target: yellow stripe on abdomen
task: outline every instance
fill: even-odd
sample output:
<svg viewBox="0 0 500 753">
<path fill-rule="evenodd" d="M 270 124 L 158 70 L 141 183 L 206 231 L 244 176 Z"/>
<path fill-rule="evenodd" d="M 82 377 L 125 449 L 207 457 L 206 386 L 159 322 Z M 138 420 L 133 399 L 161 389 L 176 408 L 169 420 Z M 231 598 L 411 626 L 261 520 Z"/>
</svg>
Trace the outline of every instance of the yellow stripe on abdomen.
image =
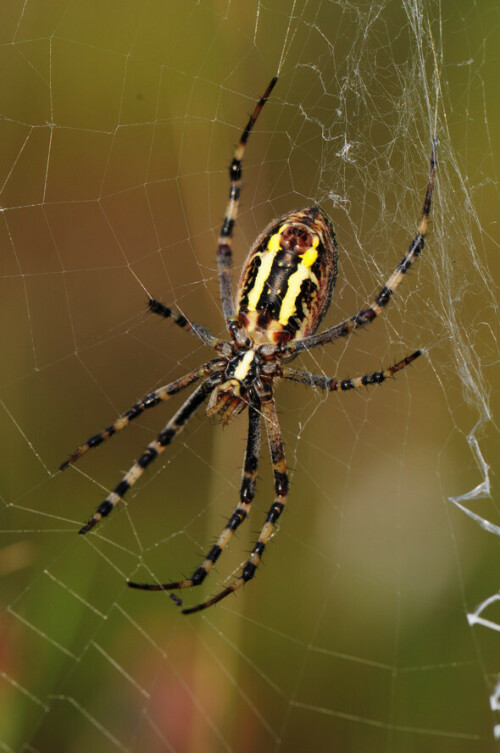
<svg viewBox="0 0 500 753">
<path fill-rule="evenodd" d="M 256 307 L 264 289 L 265 284 L 269 277 L 276 255 L 277 251 L 269 251 L 267 250 L 260 254 L 261 262 L 255 281 L 248 295 L 248 303 L 247 305 L 248 311 L 256 311 Z"/>
<path fill-rule="evenodd" d="M 317 248 L 319 241 L 317 236 L 313 238 L 313 246 L 306 251 L 303 255 L 297 269 L 288 279 L 288 287 L 280 308 L 279 319 L 280 324 L 287 325 L 291 317 L 297 313 L 297 300 L 300 294 L 302 283 L 309 278 L 318 288 L 318 281 L 316 277 L 312 272 L 312 266 L 316 260 L 318 255 Z"/>
</svg>

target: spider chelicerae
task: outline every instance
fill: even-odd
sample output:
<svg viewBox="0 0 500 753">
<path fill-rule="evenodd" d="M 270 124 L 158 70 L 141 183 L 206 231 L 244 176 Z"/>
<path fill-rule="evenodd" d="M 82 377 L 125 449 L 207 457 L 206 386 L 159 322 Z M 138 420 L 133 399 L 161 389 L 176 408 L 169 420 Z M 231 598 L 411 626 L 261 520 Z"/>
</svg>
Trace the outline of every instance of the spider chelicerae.
<svg viewBox="0 0 500 753">
<path fill-rule="evenodd" d="M 88 451 L 126 426 L 146 410 L 166 401 L 196 382 L 201 382 L 168 422 L 80 531 L 84 535 L 111 512 L 146 469 L 172 442 L 203 403 L 208 399 L 207 413 L 226 424 L 248 407 L 249 423 L 239 502 L 219 537 L 191 578 L 165 584 L 127 582 L 133 588 L 154 591 L 183 589 L 201 584 L 250 510 L 255 491 L 261 441 L 261 425 L 265 427 L 273 468 L 275 496 L 257 540 L 239 576 L 213 597 L 193 607 L 181 610 L 185 614 L 200 611 L 222 600 L 253 578 L 277 523 L 285 508 L 289 484 L 282 437 L 273 394 L 273 382 L 278 379 L 290 380 L 327 391 L 345 391 L 383 382 L 413 362 L 420 354 L 419 349 L 389 368 L 354 378 L 339 380 L 296 370 L 285 364 L 300 353 L 334 341 L 370 323 L 382 312 L 406 273 L 423 250 L 435 178 L 437 139 L 433 140 L 428 181 L 423 208 L 416 235 L 402 259 L 371 304 L 334 326 L 315 334 L 329 306 L 337 275 L 337 243 L 330 220 L 318 206 L 290 212 L 270 224 L 255 242 L 243 267 L 234 303 L 231 283 L 233 230 L 238 212 L 242 172 L 241 163 L 250 133 L 277 80 L 273 78 L 255 107 L 236 148 L 229 170 L 230 188 L 226 214 L 218 239 L 217 264 L 222 309 L 230 340 L 219 340 L 203 327 L 153 299 L 149 300 L 149 310 L 174 322 L 217 353 L 217 357 L 178 379 L 145 396 L 112 424 L 79 447 L 60 469 L 66 468 Z M 182 606 L 181 598 L 171 593 L 176 604 Z"/>
</svg>

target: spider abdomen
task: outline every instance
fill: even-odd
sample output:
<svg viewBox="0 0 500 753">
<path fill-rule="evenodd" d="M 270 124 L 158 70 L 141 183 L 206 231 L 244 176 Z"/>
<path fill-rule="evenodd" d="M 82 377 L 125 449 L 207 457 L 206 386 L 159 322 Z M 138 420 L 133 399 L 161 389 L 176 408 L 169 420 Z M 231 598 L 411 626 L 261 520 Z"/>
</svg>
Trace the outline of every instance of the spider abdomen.
<svg viewBox="0 0 500 753">
<path fill-rule="evenodd" d="M 316 206 L 303 210 L 291 212 L 272 222 L 255 243 L 244 265 L 238 287 L 236 301 L 238 321 L 252 337 L 256 343 L 270 342 L 283 343 L 310 335 L 314 333 L 329 306 L 337 274 L 337 246 L 334 231 L 326 215 Z"/>
</svg>

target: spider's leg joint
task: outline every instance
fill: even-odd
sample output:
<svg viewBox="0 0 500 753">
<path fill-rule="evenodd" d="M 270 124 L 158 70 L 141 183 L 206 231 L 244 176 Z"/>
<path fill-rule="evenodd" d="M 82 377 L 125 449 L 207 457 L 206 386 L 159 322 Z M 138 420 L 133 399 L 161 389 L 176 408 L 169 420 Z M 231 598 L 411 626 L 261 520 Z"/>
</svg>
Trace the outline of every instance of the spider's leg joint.
<svg viewBox="0 0 500 753">
<path fill-rule="evenodd" d="M 112 511 L 114 506 L 111 501 L 105 500 L 98 507 L 96 512 L 92 518 L 79 530 L 79 534 L 85 534 L 89 531 L 104 517 L 108 516 Z"/>
<path fill-rule="evenodd" d="M 255 492 L 255 478 L 248 476 L 244 476 L 241 487 L 240 498 L 242 503 L 247 504 L 253 500 Z M 229 522 L 228 527 L 235 529 L 245 518 L 247 514 L 243 509 L 241 509 L 234 513 Z M 251 471 L 256 474 L 257 466 L 257 462 L 255 462 L 255 468 Z"/>
<path fill-rule="evenodd" d="M 151 446 L 148 446 L 141 456 L 137 462 L 141 469 L 145 469 L 158 455 L 158 450 Z"/>
<path fill-rule="evenodd" d="M 288 474 L 276 471 L 275 474 L 275 486 L 276 492 L 278 496 L 286 496 L 289 489 L 289 485 Z M 278 512 L 278 516 L 283 511 L 284 505 L 278 502 L 275 502 L 271 509 L 272 510 L 276 509 Z"/>
<path fill-rule="evenodd" d="M 191 579 L 193 587 L 199 585 L 203 582 L 207 575 L 207 570 L 203 566 L 199 566 L 194 573 Z"/>
<path fill-rule="evenodd" d="M 245 566 L 242 572 L 242 577 L 245 582 L 247 582 L 253 578 L 255 574 L 256 568 L 257 570 L 257 565 L 249 561 Z"/>
<path fill-rule="evenodd" d="M 229 170 L 230 179 L 233 181 L 237 181 L 241 180 L 242 172 L 241 164 L 241 160 L 237 159 L 238 158 L 233 158 Z M 235 198 L 239 198 L 239 189 L 238 194 Z"/>
</svg>

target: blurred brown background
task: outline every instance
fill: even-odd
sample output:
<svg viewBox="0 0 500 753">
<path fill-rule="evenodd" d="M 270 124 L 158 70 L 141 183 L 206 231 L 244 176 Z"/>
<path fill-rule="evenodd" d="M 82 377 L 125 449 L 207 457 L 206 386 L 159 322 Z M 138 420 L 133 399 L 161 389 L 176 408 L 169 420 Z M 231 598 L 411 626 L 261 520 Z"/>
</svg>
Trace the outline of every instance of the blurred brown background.
<svg viewBox="0 0 500 753">
<path fill-rule="evenodd" d="M 498 365 L 498 314 L 494 283 L 498 276 L 498 73 L 499 15 L 496 3 L 362 4 L 289 2 L 83 2 L 38 0 L 1 5 L 0 170 L 2 308 L 0 390 L 2 428 L 0 573 L 3 585 L 0 624 L 0 749 L 7 751 L 170 751 L 191 753 L 310 750 L 472 753 L 494 751 L 493 728 L 500 720 L 489 704 L 500 668 L 498 631 L 468 626 L 467 615 L 498 590 L 498 539 L 448 501 L 497 478 L 498 440 L 494 419 Z M 325 396 L 294 384 L 279 387 L 278 400 L 292 482 L 289 507 L 254 583 L 218 607 L 190 618 L 180 616 L 167 595 L 130 592 L 125 579 L 166 581 L 191 572 L 217 535 L 237 500 L 247 421 L 245 415 L 224 431 L 200 412 L 174 446 L 158 460 L 111 518 L 92 535 L 78 538 L 76 531 L 165 422 L 178 402 L 159 407 L 63 475 L 56 470 L 67 455 L 141 396 L 212 357 L 197 341 L 144 311 L 148 294 L 223 335 L 214 253 L 227 195 L 227 165 L 253 103 L 277 71 L 281 78 L 255 129 L 245 156 L 242 204 L 235 242 L 235 279 L 255 236 L 275 215 L 319 201 L 336 226 L 341 254 L 336 296 L 324 324 L 333 324 L 369 301 L 406 250 L 421 210 L 433 132 L 440 137 L 438 178 L 427 248 L 383 319 L 349 340 L 302 358 L 298 366 L 341 378 L 380 369 L 422 346 L 427 354 L 391 383 L 367 392 Z M 205 585 L 201 596 L 216 592 L 245 558 L 272 498 L 271 470 L 264 445 L 255 510 Z M 500 525 L 493 494 L 462 501 L 474 514 Z M 497 603 L 481 616 L 499 624 Z M 200 594 L 184 594 L 186 603 L 196 603 Z"/>
</svg>

